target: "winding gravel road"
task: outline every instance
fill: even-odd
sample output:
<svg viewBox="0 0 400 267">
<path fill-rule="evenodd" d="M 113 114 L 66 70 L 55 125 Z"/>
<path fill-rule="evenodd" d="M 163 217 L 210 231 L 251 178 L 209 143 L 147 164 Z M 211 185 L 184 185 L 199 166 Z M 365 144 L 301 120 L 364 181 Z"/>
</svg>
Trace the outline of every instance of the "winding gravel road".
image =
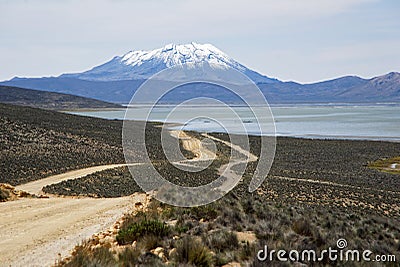
<svg viewBox="0 0 400 267">
<path fill-rule="evenodd" d="M 36 199 L 28 198 L 0 203 L 0 267 L 7 266 L 52 266 L 58 259 L 68 256 L 73 248 L 83 240 L 90 238 L 93 234 L 104 230 L 112 226 L 116 220 L 120 218 L 138 202 L 145 203 L 146 193 L 137 193 L 131 196 L 115 198 L 78 198 L 49 196 L 49 198 L 40 198 Z M 128 165 L 126 164 L 113 164 L 80 169 L 42 179 L 17 186 L 16 189 L 38 195 L 43 194 L 42 187 L 70 179 L 76 179 L 96 172 Z M 202 148 L 199 140 L 190 138 L 184 133 L 178 134 L 178 138 L 185 139 L 189 148 L 193 146 L 194 153 L 200 153 L 200 160 L 209 159 L 216 156 L 209 151 Z"/>
<path fill-rule="evenodd" d="M 49 198 L 28 198 L 0 203 L 0 266 L 52 266 L 58 259 L 68 256 L 73 247 L 94 234 L 110 227 L 138 202 L 145 203 L 146 193 L 137 193 L 131 196 L 115 198 L 78 198 L 49 196 Z M 16 189 L 39 195 L 43 194 L 42 189 L 43 187 L 69 179 L 76 179 L 103 170 L 126 166 L 126 164 L 113 164 L 80 169 L 34 181 L 16 187 Z M 202 146 L 199 140 L 182 132 L 171 132 L 172 135 L 183 140 L 184 147 L 191 150 L 197 156 L 193 159 L 177 163 L 179 164 L 192 164 L 212 160 L 216 157 L 215 153 Z M 231 169 L 234 165 L 248 161 L 253 161 L 258 158 L 241 148 L 230 143 L 208 135 L 203 135 L 213 140 L 224 143 L 239 152 L 245 157 L 230 164 L 226 164 L 225 174 L 228 180 L 236 178 L 237 174 Z M 222 190 L 229 190 L 230 182 L 227 187 Z"/>
</svg>

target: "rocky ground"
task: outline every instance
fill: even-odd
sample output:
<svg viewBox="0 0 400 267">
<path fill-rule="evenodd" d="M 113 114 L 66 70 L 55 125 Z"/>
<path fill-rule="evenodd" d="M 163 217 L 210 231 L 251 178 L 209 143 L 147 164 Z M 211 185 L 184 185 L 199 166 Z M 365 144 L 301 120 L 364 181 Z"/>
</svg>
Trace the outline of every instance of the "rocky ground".
<svg viewBox="0 0 400 267">
<path fill-rule="evenodd" d="M 278 137 L 273 165 L 269 174 L 271 176 L 280 176 L 332 182 L 349 185 L 380 189 L 400 191 L 400 180 L 396 174 L 386 173 L 370 168 L 369 164 L 381 159 L 397 157 L 400 152 L 400 143 L 391 142 L 369 141 L 345 140 L 327 140 Z M 261 146 L 259 137 L 250 137 L 250 147 L 253 154 L 258 155 Z M 228 140 L 228 136 L 221 134 L 212 134 L 215 136 L 222 139 Z M 249 173 L 253 173 L 256 163 L 249 165 Z"/>
</svg>

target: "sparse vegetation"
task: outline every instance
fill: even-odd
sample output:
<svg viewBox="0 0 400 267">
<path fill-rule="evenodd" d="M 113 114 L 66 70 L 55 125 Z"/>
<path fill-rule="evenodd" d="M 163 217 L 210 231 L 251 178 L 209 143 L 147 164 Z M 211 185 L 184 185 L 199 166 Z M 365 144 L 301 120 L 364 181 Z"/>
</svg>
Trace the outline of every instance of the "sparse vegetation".
<svg viewBox="0 0 400 267">
<path fill-rule="evenodd" d="M 64 181 L 59 183 L 44 187 L 43 190 L 46 193 L 73 196 L 107 197 L 115 197 L 131 195 L 133 193 L 142 191 L 129 172 L 128 167 L 119 167 L 121 168 L 110 169 L 99 172 L 97 172 L 79 179 L 75 179 Z"/>
<path fill-rule="evenodd" d="M 336 241 L 340 238 L 346 238 L 349 248 L 361 250 L 370 249 L 377 254 L 396 254 L 399 249 L 400 192 L 393 186 L 390 191 L 380 187 L 380 179 L 373 179 L 378 173 L 366 167 L 367 161 L 361 164 L 361 160 L 352 155 L 347 158 L 354 169 L 347 173 L 348 165 L 338 169 L 320 168 L 318 163 L 314 165 L 303 162 L 303 158 L 293 158 L 281 149 L 277 155 L 277 166 L 285 166 L 281 169 L 273 168 L 272 173 L 257 192 L 249 193 L 247 187 L 256 163 L 250 163 L 243 181 L 222 199 L 209 205 L 192 208 L 179 208 L 154 202 L 145 215 L 172 226 L 170 235 L 164 238 L 151 241 L 137 239 L 137 245 L 144 248 L 141 255 L 155 246 L 161 247 L 166 251 L 175 251 L 162 261 L 171 265 L 189 264 L 189 246 L 179 247 L 183 253 L 176 254 L 178 246 L 189 240 L 202 248 L 195 253 L 206 266 L 221 266 L 230 262 L 239 262 L 243 265 L 264 266 L 256 258 L 257 251 L 267 245 L 269 249 L 293 249 L 301 251 L 305 249 L 313 249 L 317 251 L 336 246 Z M 324 158 L 322 146 L 326 144 L 328 150 L 341 151 L 338 144 L 348 145 L 348 141 L 334 141 L 335 146 L 331 147 L 333 141 L 309 140 L 300 140 L 288 138 L 280 139 L 288 150 L 291 144 L 301 143 L 304 147 L 297 152 L 317 157 L 317 148 L 314 143 L 319 145 L 319 157 Z M 386 143 L 376 142 L 357 142 L 354 146 L 362 156 L 363 160 L 374 157 L 373 149 L 367 146 L 376 145 L 389 154 L 394 152 Z M 241 233 L 242 238 L 246 232 L 254 235 L 256 239 L 239 239 L 237 233 Z M 384 174 L 382 179 L 388 178 L 392 184 L 398 183 L 391 174 Z M 361 176 L 356 181 L 344 180 L 342 175 L 349 177 Z M 365 174 L 370 183 L 360 184 L 360 178 Z M 300 160 L 305 166 L 305 171 L 300 170 Z M 326 260 L 322 264 L 331 265 L 335 263 Z M 125 221 L 132 223 L 137 215 Z M 308 173 L 312 173 L 309 180 L 304 179 Z M 366 263 L 354 263 L 354 266 L 362 266 Z M 288 179 L 282 174 L 291 172 Z M 280 266 L 279 262 L 275 261 L 271 265 Z M 289 163 L 285 162 L 288 156 L 292 159 Z M 330 179 L 322 179 L 323 175 L 327 175 Z M 182 258 L 176 255 L 187 255 Z M 204 258 L 205 251 L 209 251 Z M 149 242 L 153 245 L 144 245 Z M 291 266 L 293 262 L 286 265 Z"/>
<path fill-rule="evenodd" d="M 289 177 L 299 179 L 307 179 L 337 183 L 365 188 L 391 190 L 395 188 L 400 188 L 400 180 L 397 175 L 378 171 L 368 167 L 368 163 L 377 161 L 382 158 L 393 158 L 399 156 L 400 147 L 400 143 L 379 141 L 337 140 L 330 140 L 308 139 L 284 137 L 278 137 L 273 165 L 269 174 L 269 178 L 278 177 Z M 260 137 L 250 136 L 249 140 L 251 152 L 257 156 L 260 152 L 261 142 Z M 250 163 L 246 174 L 252 174 L 255 168 L 257 163 Z M 228 139 L 228 135 L 215 133 L 214 136 L 224 140 Z"/>
<path fill-rule="evenodd" d="M 218 252 L 230 251 L 235 250 L 239 247 L 239 242 L 237 236 L 234 232 L 228 231 L 224 229 L 220 229 L 222 230 L 217 230 L 212 232 L 208 232 L 203 234 L 202 238 L 205 244 L 209 247 Z"/>
<path fill-rule="evenodd" d="M 0 174 L 1 172 L 0 183 L 6 183 L 17 185 L 75 169 L 106 164 L 125 163 L 122 147 L 121 133 L 122 129 L 122 121 L 102 119 L 78 116 L 51 111 L 5 104 L 0 104 Z M 163 161 L 165 158 L 159 138 L 161 131 L 157 123 L 146 123 L 147 151 L 151 151 L 149 155 L 150 159 L 156 161 Z M 142 148 L 141 144 L 137 144 L 137 140 L 131 140 L 133 153 L 139 157 L 145 157 L 146 153 Z M 133 130 L 140 127 L 142 123 L 130 122 Z"/>
<path fill-rule="evenodd" d="M 377 254 L 398 254 L 400 233 L 399 219 L 382 215 L 377 212 L 326 205 L 315 202 L 311 204 L 304 202 L 287 202 L 274 199 L 268 199 L 266 194 L 242 194 L 242 188 L 237 188 L 218 201 L 205 206 L 193 208 L 182 208 L 165 205 L 153 199 L 146 213 L 131 214 L 126 216 L 119 235 L 131 227 L 136 229 L 147 220 L 155 220 L 160 229 L 164 225 L 170 225 L 168 233 L 155 237 L 151 234 L 147 235 L 136 236 L 135 250 L 131 245 L 133 239 L 129 239 L 126 246 L 127 250 L 115 258 L 120 265 L 129 257 L 138 265 L 140 258 L 153 253 L 155 248 L 162 248 L 165 257 L 154 258 L 158 264 L 167 264 L 171 266 L 178 266 L 182 264 L 198 266 L 221 266 L 230 262 L 239 262 L 244 266 L 262 266 L 266 263 L 257 262 L 256 255 L 257 251 L 267 245 L 269 249 L 293 249 L 298 250 L 313 249 L 317 251 L 336 246 L 336 241 L 340 238 L 346 238 L 349 248 L 362 250 L 370 249 Z M 252 233 L 256 236 L 256 240 L 246 239 L 245 233 Z M 364 266 L 365 263 L 361 262 L 353 266 Z M 275 261 L 271 264 L 279 265 L 279 261 Z M 241 232 L 236 230 L 240 224 Z M 237 223 L 238 213 L 241 219 Z M 237 233 L 242 233 L 240 240 Z M 239 192 L 242 198 L 236 197 Z M 242 183 L 239 187 L 247 187 Z M 326 261 L 327 265 L 334 264 Z M 294 263 L 288 263 L 289 267 Z"/>
<path fill-rule="evenodd" d="M 77 246 L 72 255 L 71 260 L 67 262 L 64 266 L 69 267 L 95 266 L 117 266 L 117 262 L 112 253 L 108 249 L 104 247 L 100 247 L 93 250 L 91 250 L 88 244 L 84 243 L 83 245 Z"/>
<path fill-rule="evenodd" d="M 0 174 L 1 172 L 0 182 L 16 185 L 74 169 L 96 165 L 116 163 L 123 163 L 122 149 L 120 147 L 120 136 L 121 122 L 101 120 L 76 116 L 31 108 L 0 104 Z"/>
<path fill-rule="evenodd" d="M 43 191 L 47 193 L 71 196 L 109 197 L 127 196 L 143 190 L 136 184 L 134 177 L 129 171 L 128 167 L 122 167 L 120 168 L 112 169 L 99 172 L 77 179 L 69 180 L 65 181 L 45 187 Z M 196 172 L 186 172 L 177 168 L 163 158 L 161 144 L 155 140 L 159 140 L 155 136 L 151 146 L 153 151 L 159 151 L 160 154 L 153 154 L 154 159 L 153 164 L 154 168 L 166 179 L 171 182 L 183 186 L 189 186 L 193 187 L 207 184 L 218 178 L 218 168 L 229 161 L 230 148 L 222 143 L 217 144 L 217 151 L 218 159 L 213 162 L 209 167 L 202 171 Z M 136 172 L 138 176 L 146 172 L 147 165 L 136 166 L 133 172 Z M 188 158 L 193 157 L 192 153 L 181 148 L 184 155 Z M 190 134 L 200 139 L 204 138 L 200 134 L 191 132 Z"/>
<path fill-rule="evenodd" d="M 209 205 L 193 208 L 179 208 L 163 204 L 153 200 L 146 213 L 127 214 L 117 236 L 121 250 L 113 252 L 104 247 L 92 249 L 85 244 L 78 246 L 69 260 L 60 262 L 59 266 L 147 266 L 180 265 L 219 266 L 236 261 L 243 265 L 262 266 L 256 259 L 256 252 L 267 244 L 269 249 L 315 249 L 319 251 L 328 247 L 335 247 L 338 238 L 346 238 L 349 249 L 370 249 L 376 254 L 398 254 L 400 247 L 400 181 L 397 174 L 385 173 L 369 168 L 368 164 L 382 158 L 392 158 L 398 156 L 400 144 L 382 142 L 324 140 L 312 140 L 289 138 L 278 138 L 277 154 L 271 172 L 263 185 L 256 192 L 248 193 L 248 185 L 257 163 L 250 163 L 242 181 L 225 197 Z M 2 181 L 10 181 L 15 184 L 37 179 L 55 173 L 79 167 L 123 161 L 120 142 L 121 122 L 108 121 L 4 105 L 0 105 L 1 163 Z M 112 197 L 130 194 L 137 189 L 126 167 L 99 173 L 52 187 L 53 192 L 64 194 L 87 195 L 99 197 Z M 164 162 L 159 142 L 155 140 L 148 144 L 153 162 L 171 181 L 197 185 L 215 177 L 216 164 L 208 172 L 186 177 Z M 259 138 L 251 136 L 250 141 L 253 154 L 260 147 Z M 159 134 L 159 128 L 148 125 L 149 136 Z M 227 139 L 227 135 L 215 134 L 219 138 Z M 5 198 L 7 193 L 1 193 L 0 198 Z M 353 266 L 362 266 L 366 264 L 362 262 Z M 326 260 L 325 265 L 335 264 Z M 158 248 L 164 253 L 155 253 Z M 280 262 L 273 262 L 277 267 Z"/>
<path fill-rule="evenodd" d="M 397 157 L 387 158 L 376 160 L 378 161 L 370 162 L 368 165 L 370 168 L 375 169 L 380 171 L 389 173 L 394 174 L 400 174 L 400 158 L 398 155 Z M 394 165 L 396 167 L 391 167 Z"/>
<path fill-rule="evenodd" d="M 127 246 L 128 247 L 125 247 L 123 251 L 118 255 L 118 259 L 121 266 L 132 267 L 136 266 L 138 264 L 141 253 L 140 249 Z"/>
</svg>

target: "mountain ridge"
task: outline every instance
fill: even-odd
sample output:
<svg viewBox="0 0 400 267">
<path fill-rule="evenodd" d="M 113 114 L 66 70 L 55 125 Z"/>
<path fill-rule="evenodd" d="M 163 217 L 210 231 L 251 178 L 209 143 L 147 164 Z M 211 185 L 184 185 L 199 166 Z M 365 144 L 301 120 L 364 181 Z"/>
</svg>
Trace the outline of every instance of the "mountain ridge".
<svg viewBox="0 0 400 267">
<path fill-rule="evenodd" d="M 190 43 L 192 44 L 180 45 L 170 44 L 154 50 L 134 50 L 119 56 L 114 57 L 107 62 L 80 73 L 71 73 L 63 74 L 57 77 L 29 78 L 20 78 L 16 77 L 8 81 L 0 82 L 1 85 L 6 85 L 39 90 L 70 94 L 116 103 L 128 103 L 134 93 L 147 78 L 169 67 L 186 66 L 200 68 L 205 64 L 214 69 L 233 68 L 245 75 L 257 84 L 270 103 L 322 103 L 353 102 L 357 103 L 364 102 L 368 103 L 375 102 L 400 102 L 400 72 L 391 72 L 387 74 L 367 79 L 356 76 L 345 76 L 320 82 L 303 84 L 295 82 L 285 82 L 263 75 L 248 68 L 233 59 L 217 48 L 209 44 L 204 44 Z M 214 92 L 217 99 L 229 102 L 236 102 L 233 98 L 223 96 L 212 87 L 204 89 L 198 84 L 192 86 L 192 90 L 186 90 L 186 97 L 194 96 L 198 91 L 205 92 L 207 96 L 212 97 Z M 180 95 L 176 95 L 175 103 L 183 99 Z M 168 101 L 174 101 L 174 97 L 170 97 Z M 180 77 L 172 77 L 176 79 Z"/>
<path fill-rule="evenodd" d="M 121 108 L 122 106 L 114 103 L 110 103 L 98 100 L 67 94 L 43 91 L 22 88 L 9 86 L 4 86 L 0 85 L 0 103 L 31 107 L 36 108 L 55 110 L 91 108 Z"/>
</svg>

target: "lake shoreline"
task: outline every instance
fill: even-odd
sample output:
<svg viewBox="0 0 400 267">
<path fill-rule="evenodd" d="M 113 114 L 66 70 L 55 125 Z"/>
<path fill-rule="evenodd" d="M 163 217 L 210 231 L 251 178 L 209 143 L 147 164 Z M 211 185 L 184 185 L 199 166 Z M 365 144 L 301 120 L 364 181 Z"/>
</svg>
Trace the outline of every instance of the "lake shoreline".
<svg viewBox="0 0 400 267">
<path fill-rule="evenodd" d="M 283 105 L 271 107 L 273 117 L 266 120 L 275 123 L 275 131 L 270 127 L 269 134 L 274 133 L 278 136 L 313 139 L 361 140 L 370 140 L 394 142 L 400 142 L 400 132 L 396 129 L 400 129 L 400 105 L 384 105 L 366 106 L 362 105 L 354 106 L 348 104 L 340 106 L 336 105 Z M 226 132 L 220 125 L 226 126 L 232 134 L 242 134 L 259 136 L 258 121 L 250 109 L 243 107 L 233 107 L 239 118 L 234 118 L 219 107 L 208 107 L 208 117 L 199 117 L 199 114 L 204 114 L 204 107 L 196 106 L 184 107 L 184 112 L 180 111 L 172 117 L 168 117 L 173 110 L 173 106 L 167 105 L 158 106 L 148 115 L 148 107 L 138 106 L 128 114 L 133 117 L 129 120 L 145 120 L 154 122 L 178 124 L 172 130 L 184 130 L 213 133 L 221 133 Z M 68 111 L 67 113 L 84 116 L 101 118 L 111 120 L 125 120 L 126 107 L 121 109 L 101 109 Z M 242 126 L 248 132 L 243 132 Z"/>
</svg>

